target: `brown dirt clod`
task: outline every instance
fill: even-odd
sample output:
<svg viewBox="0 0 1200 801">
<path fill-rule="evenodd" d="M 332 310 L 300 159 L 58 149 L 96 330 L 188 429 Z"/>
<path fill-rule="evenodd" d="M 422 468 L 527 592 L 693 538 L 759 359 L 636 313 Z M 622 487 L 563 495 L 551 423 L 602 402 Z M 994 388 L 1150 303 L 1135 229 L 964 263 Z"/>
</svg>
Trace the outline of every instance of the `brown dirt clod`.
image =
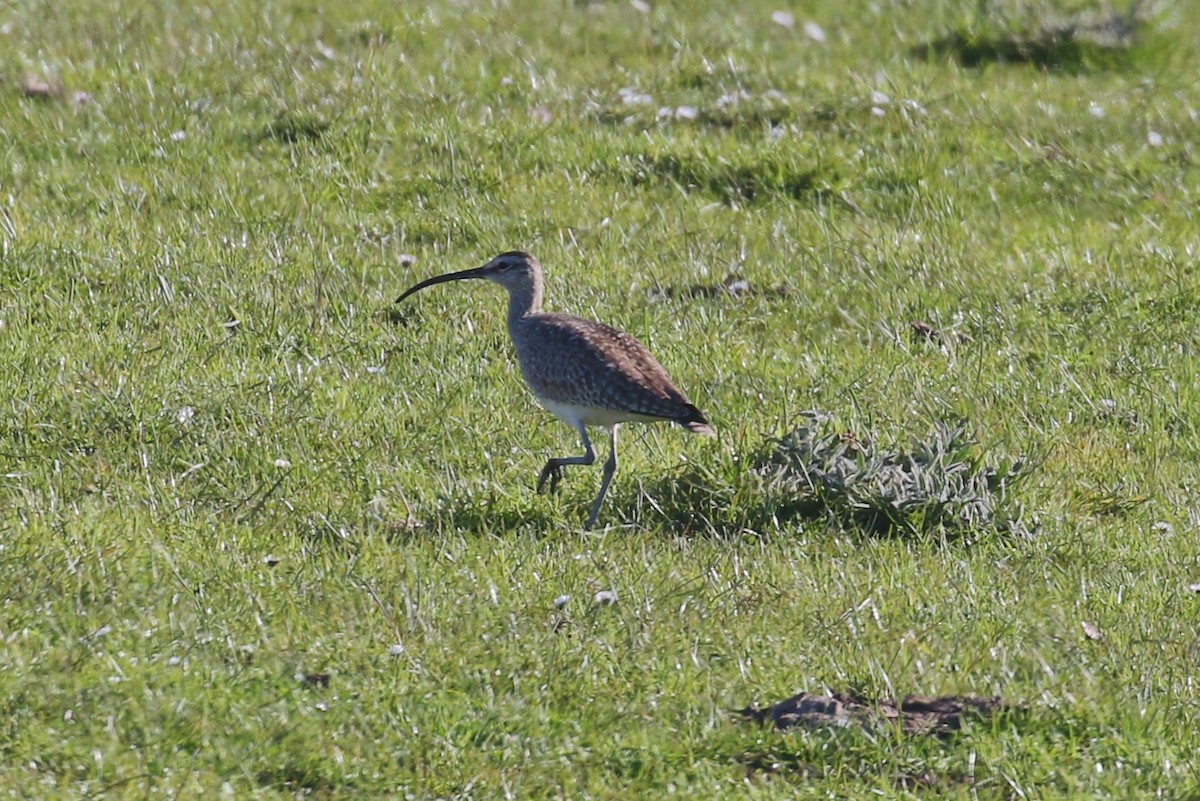
<svg viewBox="0 0 1200 801">
<path fill-rule="evenodd" d="M 740 711 L 743 717 L 760 723 L 771 722 L 777 729 L 784 730 L 800 726 L 812 729 L 829 727 L 844 728 L 858 726 L 868 730 L 875 730 L 885 723 L 898 723 L 905 733 L 946 735 L 961 730 L 968 719 L 982 719 L 1008 707 L 1001 698 L 969 695 L 951 695 L 936 697 L 910 695 L 899 701 L 888 698 L 875 700 L 849 693 L 822 695 L 801 693 L 767 708 L 748 707 Z"/>
</svg>

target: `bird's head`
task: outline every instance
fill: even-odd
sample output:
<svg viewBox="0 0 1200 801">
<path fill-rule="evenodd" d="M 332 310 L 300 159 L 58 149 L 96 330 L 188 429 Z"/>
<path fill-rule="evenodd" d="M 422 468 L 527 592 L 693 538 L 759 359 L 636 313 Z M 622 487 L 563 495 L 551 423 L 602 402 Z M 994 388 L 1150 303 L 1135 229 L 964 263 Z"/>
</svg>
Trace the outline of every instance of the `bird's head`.
<svg viewBox="0 0 1200 801">
<path fill-rule="evenodd" d="M 524 292 L 535 293 L 541 282 L 541 266 L 535 257 L 528 253 L 520 251 L 510 251 L 497 256 L 481 267 L 446 274 L 427 279 L 408 289 L 397 299 L 397 303 L 425 287 L 446 282 L 470 279 L 484 279 L 504 286 L 511 292 Z"/>
</svg>

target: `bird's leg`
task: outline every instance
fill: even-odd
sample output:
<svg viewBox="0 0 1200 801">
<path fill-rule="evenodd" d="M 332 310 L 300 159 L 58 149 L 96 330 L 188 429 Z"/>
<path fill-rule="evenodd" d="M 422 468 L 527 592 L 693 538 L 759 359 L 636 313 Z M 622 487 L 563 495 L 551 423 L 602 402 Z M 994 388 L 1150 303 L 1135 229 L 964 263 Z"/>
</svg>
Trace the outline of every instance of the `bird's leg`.
<svg viewBox="0 0 1200 801">
<path fill-rule="evenodd" d="M 594 463 L 596 457 L 585 427 L 581 422 L 576 427 L 585 447 L 585 452 L 582 456 L 553 458 L 549 459 L 540 474 L 537 485 L 537 490 L 539 494 L 543 493 L 547 480 L 549 480 L 549 493 L 557 492 L 558 485 L 562 477 L 562 467 L 569 465 L 590 465 Z"/>
<path fill-rule="evenodd" d="M 609 457 L 604 466 L 602 483 L 599 493 L 592 506 L 585 528 L 589 530 L 595 525 L 602 505 L 608 491 L 618 463 L 617 450 L 617 425 L 612 425 L 610 432 L 610 452 Z"/>
</svg>

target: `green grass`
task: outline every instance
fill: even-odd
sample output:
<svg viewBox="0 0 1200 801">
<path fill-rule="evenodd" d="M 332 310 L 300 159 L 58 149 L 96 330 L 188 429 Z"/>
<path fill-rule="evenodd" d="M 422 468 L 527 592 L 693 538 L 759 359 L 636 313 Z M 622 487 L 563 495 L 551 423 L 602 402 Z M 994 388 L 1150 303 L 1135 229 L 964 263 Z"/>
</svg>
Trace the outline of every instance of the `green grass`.
<svg viewBox="0 0 1200 801">
<path fill-rule="evenodd" d="M 657 3 L 645 14 L 626 2 L 408 3 L 215 2 L 196 9 L 102 1 L 0 6 L 0 391 L 8 410 L 0 425 L 0 797 L 461 798 L 1196 798 L 1198 602 L 1188 585 L 1200 580 L 1200 363 L 1195 78 L 1200 22 L 1188 3 L 1156 5 L 1127 51 L 1070 49 L 1025 63 L 1005 41 L 1052 9 L 1066 16 L 1089 4 L 913 2 Z M 580 532 L 600 469 L 570 470 L 558 497 L 533 494 L 544 459 L 579 446 L 520 386 L 497 286 L 431 288 L 392 313 L 391 300 L 415 281 L 521 247 L 547 266 L 548 305 L 619 324 L 648 344 L 720 431 L 715 442 L 663 427 L 626 428 L 620 469 L 597 533 Z M 877 536 L 830 519 L 784 518 L 752 468 L 808 408 L 829 411 L 842 428 L 901 443 L 964 419 L 988 464 L 1030 456 L 1030 473 L 1012 490 L 1036 536 Z M 826 688 L 878 694 L 998 693 L 1021 709 L 947 741 L 846 731 L 777 733 L 739 722 L 728 710 Z M 1010 57 L 968 65 L 936 42 L 983 42 Z M 741 295 L 687 290 L 736 278 L 761 291 Z M 914 320 L 946 332 L 941 346 L 908 336 Z M 49 79 L 53 97 L 25 97 L 28 75 Z M 786 7 L 797 16 L 793 29 L 770 20 Z M 810 20 L 828 33 L 822 44 L 802 32 Z M 616 591 L 617 604 L 592 605 L 599 590 Z"/>
</svg>

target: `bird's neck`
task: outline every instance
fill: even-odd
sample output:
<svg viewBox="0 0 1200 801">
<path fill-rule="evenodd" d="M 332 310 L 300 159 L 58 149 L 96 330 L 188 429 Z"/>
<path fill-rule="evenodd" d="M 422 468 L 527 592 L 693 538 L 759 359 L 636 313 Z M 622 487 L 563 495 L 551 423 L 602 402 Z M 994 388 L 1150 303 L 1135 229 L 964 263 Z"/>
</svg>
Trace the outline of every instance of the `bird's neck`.
<svg viewBox="0 0 1200 801">
<path fill-rule="evenodd" d="M 542 311 L 543 292 L 541 286 L 534 284 L 524 287 L 511 288 L 509 294 L 508 324 L 511 331 L 515 329 L 522 319 L 531 314 L 536 314 Z"/>
</svg>

